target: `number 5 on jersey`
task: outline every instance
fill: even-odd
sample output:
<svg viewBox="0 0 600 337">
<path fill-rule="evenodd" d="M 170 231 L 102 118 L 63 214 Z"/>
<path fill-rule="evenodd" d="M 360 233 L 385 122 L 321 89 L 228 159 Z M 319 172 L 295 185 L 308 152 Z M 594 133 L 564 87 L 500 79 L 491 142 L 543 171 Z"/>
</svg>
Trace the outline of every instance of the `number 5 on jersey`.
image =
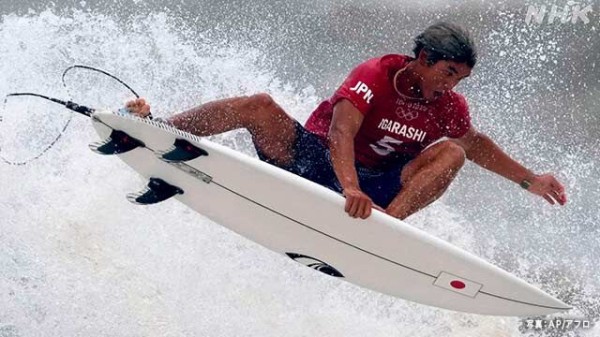
<svg viewBox="0 0 600 337">
<path fill-rule="evenodd" d="M 371 149 L 379 155 L 382 156 L 386 156 L 395 151 L 395 149 L 392 145 L 398 145 L 404 143 L 401 141 L 393 138 L 389 136 L 385 136 L 385 137 L 374 144 L 370 144 Z"/>
</svg>

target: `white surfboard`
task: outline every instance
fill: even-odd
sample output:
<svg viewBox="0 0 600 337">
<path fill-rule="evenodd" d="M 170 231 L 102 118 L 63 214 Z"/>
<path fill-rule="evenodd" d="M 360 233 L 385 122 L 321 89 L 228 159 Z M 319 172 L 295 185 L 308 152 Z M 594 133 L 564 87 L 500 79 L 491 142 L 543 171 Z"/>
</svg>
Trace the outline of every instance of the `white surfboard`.
<svg viewBox="0 0 600 337">
<path fill-rule="evenodd" d="M 268 248 L 322 272 L 370 289 L 412 301 L 453 310 L 481 314 L 519 316 L 547 314 L 572 309 L 568 305 L 507 272 L 467 252 L 377 210 L 366 220 L 350 218 L 344 211 L 344 198 L 337 193 L 283 170 L 209 141 L 157 122 L 109 112 L 99 112 L 92 116 L 93 125 L 102 139 L 107 139 L 116 129 L 142 142 L 144 146 L 116 155 L 145 178 L 157 178 L 182 190 L 173 197 L 197 212 L 230 229 Z M 185 162 L 167 162 L 159 155 L 169 150 L 177 139 L 184 139 L 207 154 Z"/>
</svg>

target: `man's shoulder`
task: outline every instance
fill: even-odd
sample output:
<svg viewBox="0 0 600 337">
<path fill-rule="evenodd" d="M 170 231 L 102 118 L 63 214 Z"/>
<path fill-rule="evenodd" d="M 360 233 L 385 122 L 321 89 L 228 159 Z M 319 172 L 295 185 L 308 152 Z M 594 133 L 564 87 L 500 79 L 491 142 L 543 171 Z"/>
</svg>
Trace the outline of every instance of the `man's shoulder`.
<svg viewBox="0 0 600 337">
<path fill-rule="evenodd" d="M 460 138 L 467 132 L 471 124 L 471 118 L 469 108 L 465 98 L 462 94 L 449 90 L 441 97 L 437 106 L 437 118 L 442 125 L 445 125 L 445 135 L 451 138 Z"/>
<path fill-rule="evenodd" d="M 364 61 L 359 66 L 368 67 L 374 70 L 376 69 L 378 70 L 399 69 L 403 68 L 413 59 L 409 56 L 401 54 L 387 54 L 385 55 L 371 58 Z"/>
<path fill-rule="evenodd" d="M 364 82 L 370 85 L 370 89 L 377 91 L 385 90 L 392 83 L 392 79 L 395 73 L 400 69 L 404 68 L 411 58 L 405 55 L 397 54 L 387 54 L 385 55 L 369 59 L 357 66 L 353 72 L 354 75 L 364 79 Z"/>
<path fill-rule="evenodd" d="M 407 55 L 401 54 L 386 54 L 379 57 L 377 58 L 379 59 L 386 65 L 403 65 L 409 62 L 415 58 L 413 58 Z"/>
<path fill-rule="evenodd" d="M 448 90 L 439 100 L 437 106 L 445 110 L 451 109 L 449 110 L 461 109 L 459 110 L 467 109 L 468 107 L 467 101 L 464 95 L 461 94 L 452 90 Z"/>
<path fill-rule="evenodd" d="M 398 54 L 387 54 L 378 58 L 379 66 L 383 69 L 387 71 L 394 71 L 394 72 L 403 68 L 411 61 L 414 59 L 408 55 Z"/>
</svg>

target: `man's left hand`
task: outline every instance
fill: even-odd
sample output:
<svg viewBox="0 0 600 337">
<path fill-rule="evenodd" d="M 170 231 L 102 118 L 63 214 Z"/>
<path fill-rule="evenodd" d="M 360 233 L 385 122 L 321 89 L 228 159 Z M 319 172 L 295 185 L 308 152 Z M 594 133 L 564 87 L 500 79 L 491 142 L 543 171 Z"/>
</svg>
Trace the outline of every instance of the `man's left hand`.
<svg viewBox="0 0 600 337">
<path fill-rule="evenodd" d="M 532 193 L 541 196 L 549 202 L 549 203 L 554 205 L 557 201 L 561 205 L 566 204 L 567 200 L 564 187 L 553 175 L 549 174 L 544 174 L 542 175 L 536 175 L 530 180 L 531 184 L 527 190 Z"/>
</svg>

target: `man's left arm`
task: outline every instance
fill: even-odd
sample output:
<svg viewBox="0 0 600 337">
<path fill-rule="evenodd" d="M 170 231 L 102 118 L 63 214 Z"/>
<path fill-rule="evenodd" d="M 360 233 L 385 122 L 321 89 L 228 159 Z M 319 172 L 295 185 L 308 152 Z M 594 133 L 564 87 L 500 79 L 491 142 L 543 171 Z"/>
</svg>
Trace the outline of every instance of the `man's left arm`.
<svg viewBox="0 0 600 337">
<path fill-rule="evenodd" d="M 486 135 L 477 131 L 472 125 L 468 132 L 460 138 L 451 139 L 465 150 L 467 158 L 482 167 L 498 174 L 522 186 L 532 193 L 544 197 L 549 203 L 554 204 L 557 202 L 561 205 L 565 204 L 567 200 L 564 187 L 552 174 L 544 174 L 538 175 L 529 170 L 506 154 L 497 144 Z"/>
</svg>

